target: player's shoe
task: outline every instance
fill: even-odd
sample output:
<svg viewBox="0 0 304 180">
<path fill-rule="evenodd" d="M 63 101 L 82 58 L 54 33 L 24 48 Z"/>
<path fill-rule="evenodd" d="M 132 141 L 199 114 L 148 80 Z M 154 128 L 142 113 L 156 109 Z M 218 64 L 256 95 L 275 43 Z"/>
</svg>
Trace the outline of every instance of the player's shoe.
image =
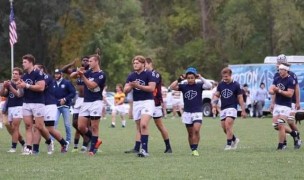
<svg viewBox="0 0 304 180">
<path fill-rule="evenodd" d="M 224 149 L 225 151 L 229 150 L 233 150 L 231 145 L 226 145 Z"/>
<path fill-rule="evenodd" d="M 197 150 L 193 150 L 192 152 L 192 156 L 199 156 L 199 154 Z"/>
<path fill-rule="evenodd" d="M 172 149 L 170 148 L 165 148 L 167 149 L 163 152 L 166 153 L 172 153 Z"/>
<path fill-rule="evenodd" d="M 103 142 L 99 139 L 98 139 L 95 145 L 93 152 L 95 155 L 97 153 L 98 149 L 102 143 Z"/>
<path fill-rule="evenodd" d="M 115 128 L 115 125 L 113 124 L 112 123 L 110 127 L 112 128 Z"/>
<path fill-rule="evenodd" d="M 70 142 L 66 141 L 66 145 L 63 145 L 61 149 L 61 153 L 66 153 L 68 151 L 69 143 Z"/>
<path fill-rule="evenodd" d="M 295 141 L 294 145 L 294 149 L 300 149 L 301 147 L 302 141 L 299 139 Z"/>
<path fill-rule="evenodd" d="M 139 153 L 136 155 L 139 157 L 144 157 L 144 158 L 149 156 L 149 154 L 143 149 L 141 149 Z"/>
<path fill-rule="evenodd" d="M 32 154 L 32 150 L 29 150 L 29 149 L 25 147 L 25 149 L 23 151 L 22 155 L 31 155 Z"/>
<path fill-rule="evenodd" d="M 6 152 L 11 153 L 15 153 L 16 151 L 16 149 L 14 148 L 12 148 Z"/>
<path fill-rule="evenodd" d="M 86 146 L 82 146 L 80 150 L 81 153 L 83 153 L 87 152 L 87 147 Z"/>
<path fill-rule="evenodd" d="M 78 148 L 73 148 L 75 149 L 71 149 L 73 150 L 70 152 L 75 153 L 79 152 Z"/>
<path fill-rule="evenodd" d="M 238 144 L 240 141 L 239 137 L 238 139 L 237 137 L 236 140 L 232 142 L 231 147 L 233 150 L 237 149 Z"/>
<path fill-rule="evenodd" d="M 127 125 L 122 125 L 122 128 L 125 128 L 126 126 Z"/>
<path fill-rule="evenodd" d="M 128 154 L 133 153 L 138 153 L 140 152 L 134 149 L 132 149 L 124 151 L 124 153 Z"/>
<path fill-rule="evenodd" d="M 54 143 L 52 140 L 51 142 L 48 146 L 47 144 L 47 154 L 49 155 L 53 154 L 54 150 Z"/>
</svg>

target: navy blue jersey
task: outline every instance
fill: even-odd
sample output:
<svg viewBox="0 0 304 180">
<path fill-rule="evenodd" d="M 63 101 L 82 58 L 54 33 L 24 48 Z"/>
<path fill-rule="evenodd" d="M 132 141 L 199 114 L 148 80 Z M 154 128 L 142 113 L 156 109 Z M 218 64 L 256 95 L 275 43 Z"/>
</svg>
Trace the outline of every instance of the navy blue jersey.
<svg viewBox="0 0 304 180">
<path fill-rule="evenodd" d="M 40 103 L 44 104 L 45 103 L 44 96 L 44 92 L 39 92 L 30 90 L 25 88 L 24 91 L 24 102 L 27 103 Z M 22 78 L 24 82 L 30 84 L 30 85 L 34 85 L 39 81 L 44 81 L 44 78 L 43 73 L 38 70 L 34 70 L 29 73 L 24 73 L 23 77 Z"/>
<path fill-rule="evenodd" d="M 280 76 L 275 78 L 273 82 L 273 86 L 274 85 L 279 88 L 279 89 L 283 91 L 287 91 L 289 89 L 294 89 L 295 87 L 295 80 L 289 74 L 287 77 L 283 78 Z M 288 97 L 281 95 L 283 94 L 277 93 L 276 92 L 275 104 L 291 107 L 292 100 L 293 99 Z"/>
<path fill-rule="evenodd" d="M 193 113 L 196 112 L 202 112 L 202 104 L 203 106 L 202 97 L 203 87 L 203 83 L 198 83 L 190 85 L 188 84 L 179 84 L 178 89 L 180 91 L 183 93 L 184 107 L 184 111 L 187 112 Z"/>
<path fill-rule="evenodd" d="M 291 71 L 288 71 L 288 73 L 295 81 L 295 85 L 299 84 L 298 83 L 298 79 L 296 74 Z M 292 103 L 296 103 L 296 94 L 294 93 L 292 97 Z M 280 77 L 279 73 L 277 72 L 276 72 L 273 79 L 277 79 L 275 78 Z"/>
<path fill-rule="evenodd" d="M 53 78 L 49 75 L 48 74 L 44 74 L 45 84 L 44 96 L 45 100 L 45 105 L 47 105 L 56 104 L 57 102 L 56 97 L 55 99 L 54 93 Z"/>
<path fill-rule="evenodd" d="M 8 101 L 7 105 L 8 109 L 10 107 L 22 106 L 23 104 L 23 97 L 16 97 L 9 89 L 8 94 Z M 11 83 L 12 87 L 17 90 L 17 89 L 16 85 L 12 82 Z"/>
<path fill-rule="evenodd" d="M 106 81 L 106 77 L 104 71 L 92 72 L 92 70 L 87 70 L 84 74 L 84 76 L 90 81 L 95 81 L 93 82 L 97 83 L 97 87 L 93 89 L 88 89 L 88 88 L 85 84 L 84 89 L 84 102 L 93 102 L 97 100 L 102 100 L 102 92 L 104 88 Z"/>
<path fill-rule="evenodd" d="M 153 94 L 154 98 L 155 106 L 161 106 L 161 105 L 163 102 L 162 94 L 161 90 L 162 82 L 162 78 L 160 74 L 155 70 L 152 70 L 152 75 L 155 79 L 156 84 L 155 91 L 154 89 Z"/>
<path fill-rule="evenodd" d="M 242 91 L 238 82 L 234 81 L 231 82 L 227 84 L 226 82 L 222 81 L 218 84 L 217 90 L 220 94 L 221 104 L 221 110 L 223 110 L 229 108 L 233 108 L 237 109 L 238 101 L 238 95 L 242 95 Z"/>
<path fill-rule="evenodd" d="M 61 106 L 60 103 L 60 99 L 66 98 L 66 101 L 64 105 L 69 106 L 71 106 L 72 100 L 75 97 L 76 93 L 75 87 L 73 86 L 71 82 L 67 80 L 62 78 L 59 83 L 59 85 L 57 81 L 54 81 L 53 83 L 54 91 L 54 95 L 57 101 L 57 106 Z"/>
<path fill-rule="evenodd" d="M 144 86 L 148 86 L 149 82 L 155 82 L 155 77 L 152 76 L 156 74 L 154 74 L 153 75 L 151 71 L 142 71 L 139 75 L 137 72 L 133 72 L 129 74 L 127 79 L 126 82 L 127 83 L 135 81 L 139 82 L 139 84 Z M 141 90 L 137 88 L 133 88 L 133 101 L 151 100 L 153 100 L 154 99 L 153 94 L 152 92 L 149 92 Z"/>
</svg>

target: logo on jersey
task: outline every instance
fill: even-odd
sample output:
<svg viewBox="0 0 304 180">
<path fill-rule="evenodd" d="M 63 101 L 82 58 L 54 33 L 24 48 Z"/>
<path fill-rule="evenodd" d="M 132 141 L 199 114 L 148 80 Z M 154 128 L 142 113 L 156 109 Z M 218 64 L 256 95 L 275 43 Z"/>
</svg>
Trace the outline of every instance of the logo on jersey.
<svg viewBox="0 0 304 180">
<path fill-rule="evenodd" d="M 27 79 L 26 78 L 25 83 L 32 85 L 34 84 L 32 80 L 31 79 Z"/>
<path fill-rule="evenodd" d="M 16 96 L 11 92 L 9 92 L 9 96 L 10 98 L 14 98 Z"/>
<path fill-rule="evenodd" d="M 100 74 L 99 79 L 103 79 L 103 75 L 101 75 Z"/>
<path fill-rule="evenodd" d="M 280 83 L 276 85 L 278 86 L 277 87 L 281 90 L 285 90 L 285 86 L 281 83 Z"/>
<path fill-rule="evenodd" d="M 146 82 L 140 79 L 139 79 L 134 80 L 140 84 L 140 85 L 145 86 L 146 84 L 144 83 Z M 136 90 L 140 90 L 141 89 L 135 88 Z"/>
<path fill-rule="evenodd" d="M 92 77 L 88 78 L 89 81 L 94 81 L 94 78 L 90 78 Z"/>
<path fill-rule="evenodd" d="M 221 91 L 221 96 L 225 98 L 230 98 L 233 94 L 233 92 L 229 89 L 223 89 L 225 90 Z"/>
<path fill-rule="evenodd" d="M 65 85 L 63 84 L 62 83 L 61 88 L 65 88 Z"/>
<path fill-rule="evenodd" d="M 186 92 L 184 96 L 187 100 L 191 100 L 195 98 L 197 96 L 197 92 L 193 90 L 190 90 Z"/>
</svg>

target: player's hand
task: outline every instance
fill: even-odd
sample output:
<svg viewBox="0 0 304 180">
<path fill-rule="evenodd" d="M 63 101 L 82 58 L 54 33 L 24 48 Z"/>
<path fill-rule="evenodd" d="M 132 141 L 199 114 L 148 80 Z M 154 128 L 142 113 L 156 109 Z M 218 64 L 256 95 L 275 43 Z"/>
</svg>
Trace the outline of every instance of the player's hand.
<svg viewBox="0 0 304 180">
<path fill-rule="evenodd" d="M 201 74 L 196 74 L 196 78 L 200 78 L 198 79 L 202 78 L 202 75 Z"/>
<path fill-rule="evenodd" d="M 275 93 L 279 92 L 280 89 L 278 87 L 274 87 L 273 90 Z"/>
<path fill-rule="evenodd" d="M 132 81 L 134 82 L 129 82 L 130 86 L 133 88 L 139 88 L 140 85 L 138 81 Z"/>
<path fill-rule="evenodd" d="M 22 79 L 16 83 L 18 89 L 22 89 L 26 87 L 26 84 Z"/>
<path fill-rule="evenodd" d="M 216 114 L 217 111 L 215 107 L 212 108 L 212 113 L 215 114 Z"/>
<path fill-rule="evenodd" d="M 271 104 L 269 108 L 269 110 L 272 114 L 274 108 L 274 104 Z"/>
<path fill-rule="evenodd" d="M 244 118 L 248 117 L 247 116 L 247 113 L 244 111 L 241 112 L 241 117 Z"/>
<path fill-rule="evenodd" d="M 300 105 L 300 103 L 296 103 L 295 105 L 295 109 L 298 110 L 301 108 Z"/>
<path fill-rule="evenodd" d="M 3 86 L 6 88 L 9 88 L 10 84 L 11 84 L 9 80 L 3 82 Z"/>
<path fill-rule="evenodd" d="M 84 75 L 84 67 L 81 67 L 77 69 L 77 75 L 81 77 Z"/>
<path fill-rule="evenodd" d="M 64 105 L 65 104 L 65 100 L 64 99 L 60 99 L 60 105 Z"/>
</svg>

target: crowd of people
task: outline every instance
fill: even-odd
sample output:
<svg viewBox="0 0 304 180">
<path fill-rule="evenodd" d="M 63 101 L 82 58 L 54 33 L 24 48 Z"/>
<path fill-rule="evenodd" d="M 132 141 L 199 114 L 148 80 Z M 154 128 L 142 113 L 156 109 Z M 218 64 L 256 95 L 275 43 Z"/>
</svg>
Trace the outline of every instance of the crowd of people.
<svg viewBox="0 0 304 180">
<path fill-rule="evenodd" d="M 7 152 L 15 153 L 18 142 L 22 145 L 22 155 L 39 154 L 39 147 L 42 136 L 45 140 L 48 154 L 52 154 L 54 150 L 54 139 L 60 143 L 62 153 L 66 153 L 72 140 L 72 133 L 70 119 L 70 108 L 77 91 L 77 98 L 73 106 L 72 125 L 75 130 L 72 152 L 78 152 L 80 139 L 82 136 L 83 142 L 79 152 L 86 152 L 93 157 L 102 143 L 99 133 L 99 126 L 100 120 L 105 114 L 106 95 L 103 93 L 106 86 L 106 75 L 100 67 L 101 60 L 99 54 L 82 57 L 80 67 L 76 69 L 74 61 L 54 71 L 54 80 L 43 65 L 37 64 L 33 55 L 27 54 L 22 57 L 22 63 L 23 69 L 17 67 L 13 69 L 12 79 L 3 82 L 3 86 L 0 90 L 0 95 L 8 99 L 2 105 L 2 112 L 6 120 L 6 127 L 12 139 L 11 149 Z M 232 70 L 225 67 L 221 72 L 222 80 L 217 84 L 212 84 L 199 74 L 194 67 L 190 67 L 169 86 L 172 93 L 173 116 L 180 115 L 188 134 L 188 142 L 193 156 L 199 156 L 198 148 L 200 140 L 200 131 L 203 121 L 202 108 L 203 104 L 201 96 L 204 90 L 213 90 L 212 105 L 212 111 L 214 115 L 219 114 L 222 128 L 227 140 L 224 150 L 236 150 L 240 140 L 233 131 L 233 126 L 237 116 L 238 104 L 241 109 L 241 115 L 244 119 L 250 112 L 246 111 L 250 94 L 247 84 L 242 86 L 232 79 Z M 126 79 L 125 85 L 117 83 L 112 113 L 111 128 L 116 127 L 116 116 L 120 115 L 122 127 L 126 127 L 126 111 L 123 106 L 126 98 L 130 105 L 129 118 L 133 119 L 136 125 L 134 147 L 124 153 L 136 153 L 138 157 L 148 157 L 149 127 L 149 121 L 153 119 L 164 140 L 165 148 L 164 153 L 173 153 L 168 131 L 161 118 L 166 117 L 166 106 L 168 89 L 164 88 L 161 74 L 153 68 L 153 59 L 138 55 L 132 59 L 133 69 Z M 299 103 L 299 88 L 296 76 L 290 70 L 285 55 L 279 55 L 277 63 L 278 71 L 274 78 L 273 84 L 267 92 L 265 84 L 261 83 L 251 102 L 255 116 L 262 117 L 264 104 L 269 92 L 272 97 L 273 127 L 278 130 L 279 136 L 278 151 L 287 147 L 286 132 L 294 138 L 294 146 L 297 150 L 301 145 L 300 134 L 295 123 L 295 111 L 300 108 Z M 65 139 L 57 129 L 58 123 L 62 113 L 66 134 Z M 67 74 L 72 78 L 76 79 L 76 87 L 68 80 L 64 78 L 63 74 Z M 19 127 L 22 119 L 25 125 L 25 135 L 21 135 Z"/>
</svg>

